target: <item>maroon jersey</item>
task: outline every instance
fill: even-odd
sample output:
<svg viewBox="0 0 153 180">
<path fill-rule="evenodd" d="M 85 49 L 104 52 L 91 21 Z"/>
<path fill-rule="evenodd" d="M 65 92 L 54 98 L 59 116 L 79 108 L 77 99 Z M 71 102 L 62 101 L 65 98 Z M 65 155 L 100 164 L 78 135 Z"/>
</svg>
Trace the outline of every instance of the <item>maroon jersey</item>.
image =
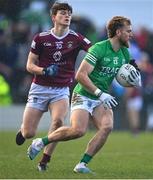
<svg viewBox="0 0 153 180">
<path fill-rule="evenodd" d="M 38 66 L 43 67 L 47 67 L 53 64 L 57 64 L 59 66 L 59 70 L 57 75 L 53 77 L 40 75 L 35 75 L 33 81 L 37 84 L 45 86 L 60 87 L 71 86 L 74 80 L 75 66 L 76 59 L 78 54 L 80 50 L 85 50 L 86 52 L 91 45 L 91 42 L 86 38 L 80 34 L 70 30 L 65 35 L 61 37 L 57 37 L 57 36 L 53 34 L 52 29 L 51 31 L 39 33 L 34 38 L 31 45 L 31 52 L 37 54 L 35 55 L 39 55 L 39 62 Z"/>
</svg>

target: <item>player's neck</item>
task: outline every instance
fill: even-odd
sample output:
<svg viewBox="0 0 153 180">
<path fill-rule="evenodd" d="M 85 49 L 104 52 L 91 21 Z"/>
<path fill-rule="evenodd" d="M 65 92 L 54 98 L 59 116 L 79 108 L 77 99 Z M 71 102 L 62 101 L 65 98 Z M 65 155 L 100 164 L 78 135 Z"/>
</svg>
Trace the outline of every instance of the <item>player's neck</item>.
<svg viewBox="0 0 153 180">
<path fill-rule="evenodd" d="M 119 43 L 118 39 L 114 38 L 110 38 L 110 42 L 114 51 L 117 52 L 121 47 L 120 43 Z"/>
<path fill-rule="evenodd" d="M 63 36 L 69 31 L 69 27 L 64 28 L 60 26 L 55 26 L 52 30 L 52 31 L 55 35 L 59 37 Z"/>
</svg>

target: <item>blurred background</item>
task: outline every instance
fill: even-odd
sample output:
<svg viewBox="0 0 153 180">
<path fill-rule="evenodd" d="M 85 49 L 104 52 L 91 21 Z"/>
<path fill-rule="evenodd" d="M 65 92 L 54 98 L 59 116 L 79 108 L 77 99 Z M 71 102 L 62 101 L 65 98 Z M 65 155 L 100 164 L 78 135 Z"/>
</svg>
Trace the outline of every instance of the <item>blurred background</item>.
<svg viewBox="0 0 153 180">
<path fill-rule="evenodd" d="M 87 37 L 93 43 L 106 39 L 107 37 L 105 26 L 107 21 L 114 15 L 121 15 L 129 17 L 132 20 L 134 37 L 131 41 L 130 51 L 133 58 L 135 59 L 141 70 L 143 88 L 139 89 L 129 88 L 122 88 L 115 80 L 111 88 L 111 92 L 117 99 L 119 106 L 114 111 L 114 130 L 128 130 L 135 135 L 142 131 L 153 131 L 153 1 L 151 0 L 70 0 L 66 0 L 73 8 L 73 16 L 71 24 L 71 28 Z M 28 93 L 32 79 L 32 75 L 28 73 L 25 69 L 28 54 L 30 49 L 30 45 L 33 37 L 36 33 L 50 29 L 52 24 L 49 12 L 51 5 L 56 1 L 52 0 L 0 0 L 0 130 L 10 129 L 17 130 L 21 124 L 24 107 L 26 103 Z M 41 121 L 39 128 L 42 129 L 48 129 L 49 121 L 49 116 L 47 112 Z M 76 69 L 84 55 L 83 53 L 80 53 L 77 60 Z M 69 124 L 68 117 L 66 123 Z"/>
</svg>

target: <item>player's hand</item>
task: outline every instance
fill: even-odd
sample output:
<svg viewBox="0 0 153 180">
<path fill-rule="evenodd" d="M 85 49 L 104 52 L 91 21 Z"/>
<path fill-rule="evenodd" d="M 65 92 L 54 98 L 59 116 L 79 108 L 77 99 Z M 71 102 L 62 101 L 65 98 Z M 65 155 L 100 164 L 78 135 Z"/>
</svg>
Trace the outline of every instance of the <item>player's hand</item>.
<svg viewBox="0 0 153 180">
<path fill-rule="evenodd" d="M 128 79 L 128 83 L 135 87 L 141 87 L 142 85 L 141 80 L 141 76 L 139 71 L 131 71 L 130 75 L 128 77 L 129 81 Z"/>
<path fill-rule="evenodd" d="M 140 72 L 140 70 L 138 66 L 135 61 L 135 59 L 131 59 L 129 63 L 129 64 L 133 65 L 136 69 L 137 70 Z"/>
<path fill-rule="evenodd" d="M 115 97 L 111 96 L 110 94 L 106 93 L 103 92 L 100 96 L 99 98 L 102 103 L 104 107 L 104 108 L 108 108 L 112 109 L 112 107 L 116 107 L 118 104 L 116 100 L 115 101 Z"/>
<path fill-rule="evenodd" d="M 46 76 L 56 76 L 58 72 L 58 68 L 59 70 L 58 65 L 52 65 L 48 67 L 43 69 L 43 74 Z"/>
</svg>

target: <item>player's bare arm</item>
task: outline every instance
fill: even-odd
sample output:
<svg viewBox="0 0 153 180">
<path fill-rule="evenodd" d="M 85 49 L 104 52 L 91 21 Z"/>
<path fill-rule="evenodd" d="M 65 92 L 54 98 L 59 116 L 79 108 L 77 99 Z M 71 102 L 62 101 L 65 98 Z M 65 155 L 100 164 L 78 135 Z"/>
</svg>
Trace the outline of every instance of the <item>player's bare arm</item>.
<svg viewBox="0 0 153 180">
<path fill-rule="evenodd" d="M 28 56 L 27 66 L 26 67 L 27 71 L 33 74 L 42 75 L 43 73 L 43 68 L 38 66 L 37 63 L 38 65 L 38 60 L 39 56 L 31 52 L 30 52 Z"/>
<path fill-rule="evenodd" d="M 93 71 L 94 67 L 85 60 L 83 60 L 76 74 L 76 77 L 75 77 L 78 82 L 83 85 L 86 90 L 93 94 L 95 93 L 93 92 L 95 92 L 97 88 L 89 78 L 89 74 Z"/>
</svg>

